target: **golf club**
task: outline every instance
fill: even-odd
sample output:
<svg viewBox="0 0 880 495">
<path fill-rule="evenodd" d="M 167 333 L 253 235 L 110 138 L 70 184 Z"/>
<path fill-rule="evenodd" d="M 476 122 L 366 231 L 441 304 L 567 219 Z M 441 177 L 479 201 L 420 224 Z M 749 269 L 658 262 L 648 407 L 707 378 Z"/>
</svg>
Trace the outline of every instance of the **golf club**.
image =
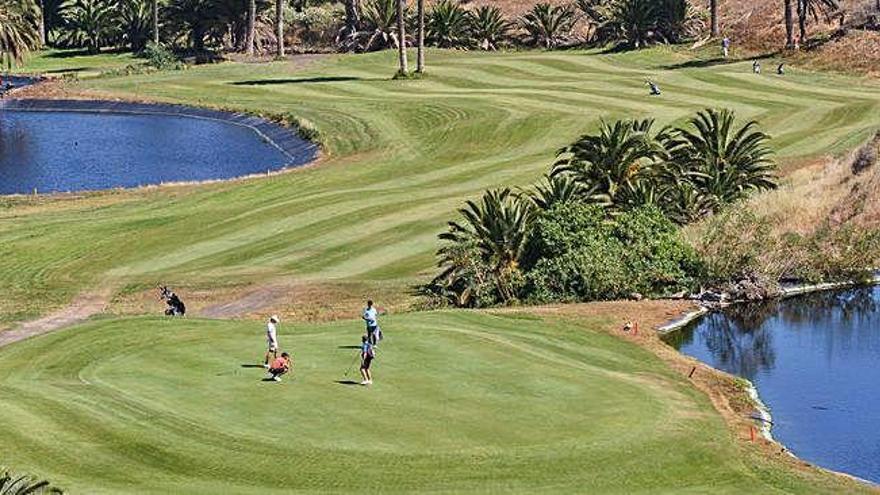
<svg viewBox="0 0 880 495">
<path fill-rule="evenodd" d="M 358 350 L 358 351 L 355 355 L 353 360 L 344 375 L 347 378 L 352 370 L 360 355 L 360 350 Z"/>
</svg>

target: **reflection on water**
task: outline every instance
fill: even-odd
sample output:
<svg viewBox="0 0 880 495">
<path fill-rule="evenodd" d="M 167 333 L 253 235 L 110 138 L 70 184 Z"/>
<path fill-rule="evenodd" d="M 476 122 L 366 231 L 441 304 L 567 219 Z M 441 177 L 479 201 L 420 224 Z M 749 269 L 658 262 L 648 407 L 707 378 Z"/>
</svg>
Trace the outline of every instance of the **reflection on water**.
<svg viewBox="0 0 880 495">
<path fill-rule="evenodd" d="M 880 288 L 855 288 L 841 291 L 816 293 L 779 301 L 734 306 L 721 313 L 713 313 L 688 328 L 669 336 L 668 341 L 678 349 L 715 367 L 751 380 L 774 415 L 774 435 L 802 458 L 830 468 L 880 482 L 880 340 L 880 315 L 877 311 Z"/>
<path fill-rule="evenodd" d="M 282 151 L 265 141 L 251 129 L 221 121 L 162 115 L 104 114 L 69 112 L 22 112 L 11 110 L 0 110 L 0 194 L 40 192 L 71 191 L 127 187 L 178 181 L 194 181 L 231 178 L 283 168 L 291 160 Z"/>
</svg>

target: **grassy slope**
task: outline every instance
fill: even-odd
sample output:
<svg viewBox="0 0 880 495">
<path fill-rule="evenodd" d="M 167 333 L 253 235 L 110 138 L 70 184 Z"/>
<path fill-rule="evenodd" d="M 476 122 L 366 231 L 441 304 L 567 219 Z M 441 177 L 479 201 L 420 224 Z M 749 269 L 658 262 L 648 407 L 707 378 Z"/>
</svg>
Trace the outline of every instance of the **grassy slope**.
<svg viewBox="0 0 880 495">
<path fill-rule="evenodd" d="M 100 321 L 0 350 L 0 434 L 6 463 L 40 473 L 74 493 L 268 493 L 292 492 L 386 493 L 429 490 L 438 493 L 489 492 L 542 493 L 833 493 L 859 487 L 812 474 L 794 474 L 739 450 L 705 397 L 648 352 L 611 336 L 556 321 L 515 314 L 500 316 L 469 312 L 439 312 L 388 317 L 384 323 L 389 339 L 381 346 L 372 389 L 338 384 L 355 351 L 341 346 L 356 342 L 361 326 L 356 322 L 285 326 L 279 336 L 283 347 L 295 349 L 296 377 L 278 384 L 260 382 L 263 370 L 240 367 L 257 359 L 263 349 L 260 325 L 238 322 L 144 318 Z M 594 328 L 608 322 L 592 320 L 583 323 Z"/>
<path fill-rule="evenodd" d="M 93 79 L 79 83 L 80 89 L 125 94 L 141 98 L 219 106 L 274 113 L 289 112 L 314 120 L 325 136 L 331 154 L 320 167 L 244 183 L 97 195 L 79 200 L 23 202 L 0 213 L 0 282 L 6 290 L 0 309 L 6 322 L 30 317 L 66 302 L 75 293 L 99 282 L 142 289 L 160 280 L 193 289 L 284 277 L 300 282 L 338 283 L 359 294 L 398 293 L 431 274 L 437 234 L 463 200 L 490 186 L 528 184 L 546 170 L 556 149 L 593 127 L 601 117 L 654 116 L 664 124 L 681 120 L 705 106 L 732 107 L 743 117 L 758 118 L 776 138 L 774 143 L 782 160 L 851 148 L 880 123 L 880 90 L 869 82 L 796 72 L 783 77 L 751 75 L 748 63 L 702 68 L 669 69 L 680 61 L 675 53 L 656 50 L 633 55 L 603 56 L 581 52 L 488 54 L 430 52 L 430 77 L 420 81 L 391 81 L 394 53 L 332 57 L 299 70 L 282 63 L 265 65 L 225 64 L 151 75 Z M 652 76 L 665 89 L 662 98 L 647 97 L 643 78 Z"/>
</svg>

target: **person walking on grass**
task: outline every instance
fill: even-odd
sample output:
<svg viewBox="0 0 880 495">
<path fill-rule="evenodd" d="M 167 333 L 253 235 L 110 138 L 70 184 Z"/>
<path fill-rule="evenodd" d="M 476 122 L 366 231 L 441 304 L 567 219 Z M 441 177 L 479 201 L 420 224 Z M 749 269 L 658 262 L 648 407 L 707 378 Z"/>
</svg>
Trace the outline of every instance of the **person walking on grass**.
<svg viewBox="0 0 880 495">
<path fill-rule="evenodd" d="M 722 44 L 722 50 L 723 58 L 726 59 L 729 57 L 730 44 L 731 42 L 729 38 L 730 37 L 724 37 L 721 44 Z"/>
<path fill-rule="evenodd" d="M 362 380 L 361 385 L 372 385 L 371 364 L 375 357 L 375 348 L 367 336 L 362 336 L 361 357 L 361 365 L 360 372 L 363 380 Z"/>
<path fill-rule="evenodd" d="M 374 347 L 382 339 L 381 330 L 378 323 L 378 310 L 374 305 L 372 300 L 368 300 L 367 305 L 363 312 L 362 317 L 366 324 L 366 337 Z"/>
<path fill-rule="evenodd" d="M 267 334 L 266 332 L 268 348 L 264 360 L 264 368 L 269 369 L 270 356 L 271 354 L 273 360 L 278 358 L 277 352 L 278 350 L 277 329 L 277 325 L 280 321 L 278 315 L 272 315 L 267 324 Z"/>
<path fill-rule="evenodd" d="M 281 381 L 281 376 L 287 373 L 291 370 L 292 364 L 290 356 L 287 352 L 283 352 L 280 357 L 279 357 L 274 360 L 269 368 L 269 375 L 268 379 L 277 382 Z"/>
</svg>

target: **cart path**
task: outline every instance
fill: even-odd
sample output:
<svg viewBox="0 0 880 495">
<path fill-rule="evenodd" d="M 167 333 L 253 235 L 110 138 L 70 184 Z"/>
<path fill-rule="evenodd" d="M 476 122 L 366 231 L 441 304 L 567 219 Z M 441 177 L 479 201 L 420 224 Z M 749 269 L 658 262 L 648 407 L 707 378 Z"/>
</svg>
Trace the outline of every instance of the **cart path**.
<svg viewBox="0 0 880 495">
<path fill-rule="evenodd" d="M 45 334 L 75 325 L 86 320 L 92 316 L 104 312 L 109 304 L 113 289 L 107 288 L 99 292 L 89 292 L 78 295 L 71 303 L 55 312 L 35 320 L 25 322 L 14 328 L 4 332 L 0 332 L 0 347 L 24 340 L 36 336 Z"/>
</svg>

